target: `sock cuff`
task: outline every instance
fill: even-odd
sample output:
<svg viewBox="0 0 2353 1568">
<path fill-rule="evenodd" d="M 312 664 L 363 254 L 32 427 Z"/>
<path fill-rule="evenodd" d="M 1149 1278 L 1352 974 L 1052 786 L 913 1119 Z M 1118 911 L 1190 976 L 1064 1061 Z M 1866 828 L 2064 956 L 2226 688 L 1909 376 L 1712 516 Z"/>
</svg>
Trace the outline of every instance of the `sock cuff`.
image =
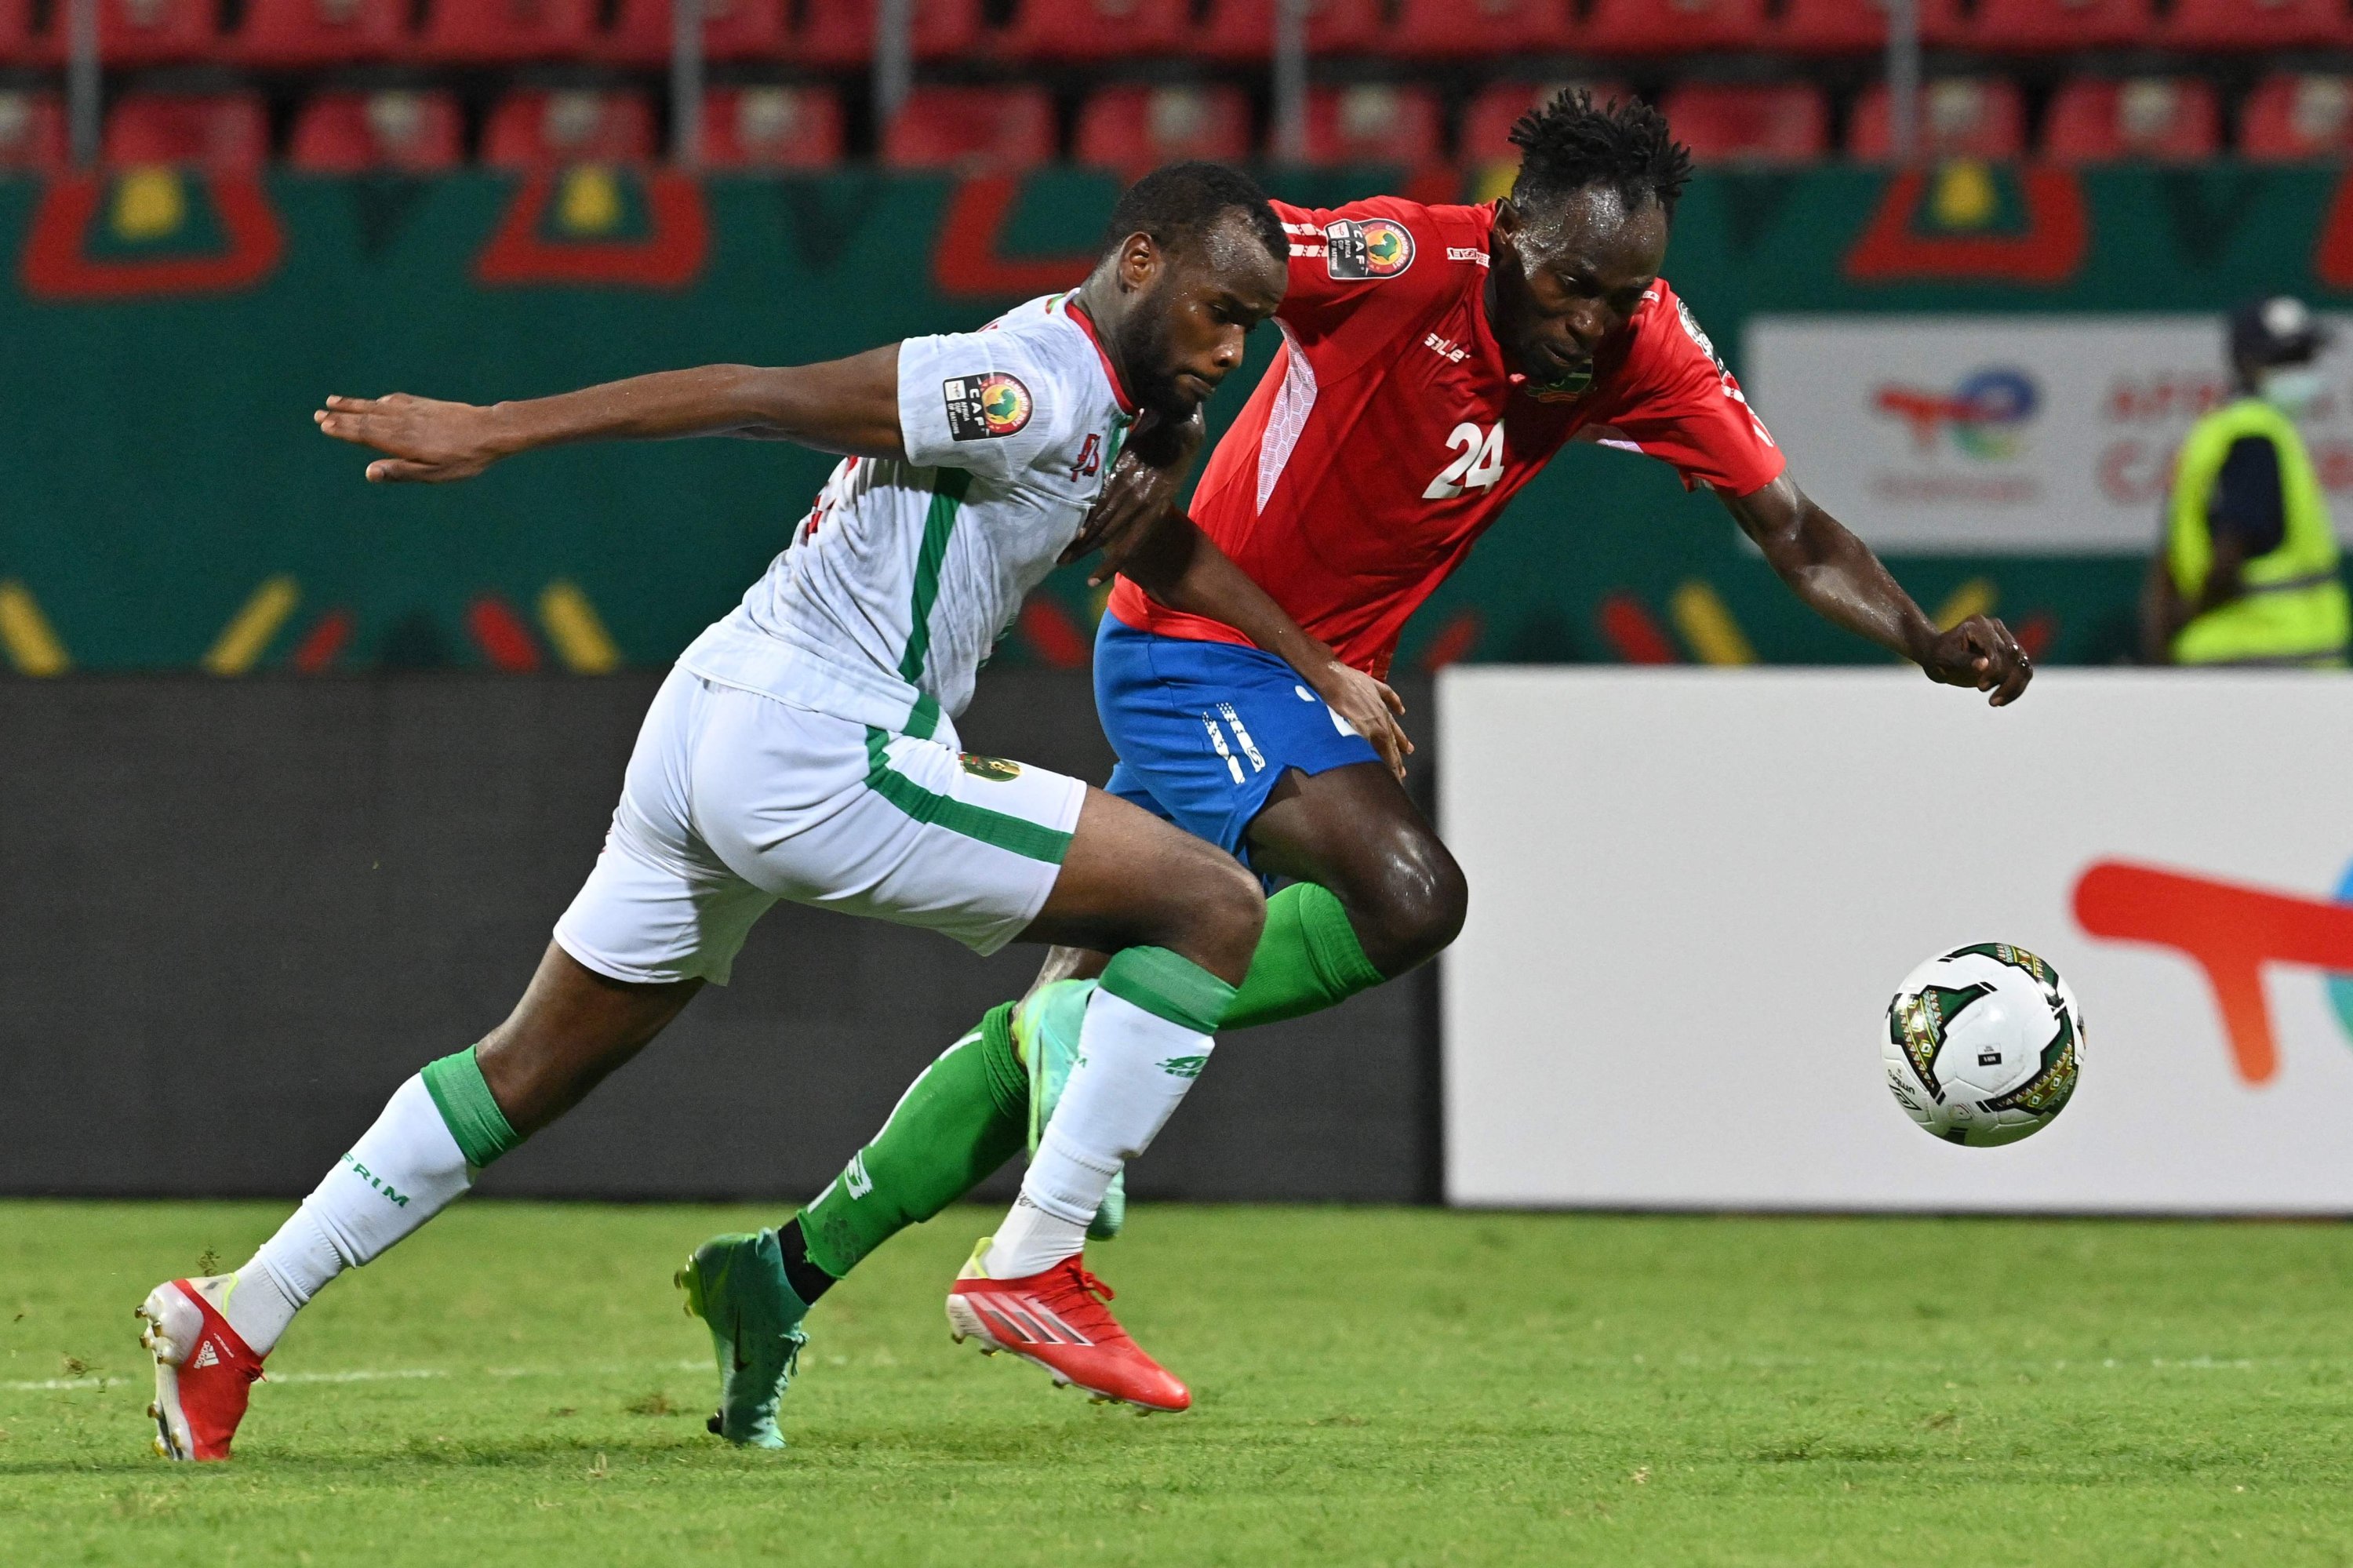
<svg viewBox="0 0 2353 1568">
<path fill-rule="evenodd" d="M 1366 954 L 1338 897 L 1322 885 L 1304 882 L 1284 891 L 1296 896 L 1300 926 L 1311 959 L 1326 984 L 1346 996 L 1384 983 L 1386 978 Z"/>
<path fill-rule="evenodd" d="M 473 1047 L 427 1064 L 419 1075 L 469 1166 L 483 1169 L 523 1140 L 507 1120 L 489 1088 L 476 1059 Z"/>
<path fill-rule="evenodd" d="M 1236 998 L 1238 989 L 1171 950 L 1154 947 L 1133 947 L 1121 951 L 1112 960 L 1100 980 L 1101 990 L 1165 1021 L 1204 1034 L 1214 1033 Z"/>
<path fill-rule="evenodd" d="M 980 1024 L 981 1060 L 991 1097 L 999 1115 L 1019 1118 L 1027 1117 L 1029 1096 L 1029 1076 L 1015 1049 L 1011 1021 L 1017 1003 L 1008 1001 L 988 1011 Z"/>
</svg>

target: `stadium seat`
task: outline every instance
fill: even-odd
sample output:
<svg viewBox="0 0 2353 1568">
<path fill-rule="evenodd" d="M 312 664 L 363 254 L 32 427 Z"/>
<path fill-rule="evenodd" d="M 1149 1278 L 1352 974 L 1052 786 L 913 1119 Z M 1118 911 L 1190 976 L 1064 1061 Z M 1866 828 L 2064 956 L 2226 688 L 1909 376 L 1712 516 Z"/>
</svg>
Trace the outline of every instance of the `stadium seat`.
<svg viewBox="0 0 2353 1568">
<path fill-rule="evenodd" d="M 449 170 L 463 163 L 462 119 L 455 95 L 443 91 L 385 90 L 371 92 L 339 90 L 320 93 L 302 107 L 294 125 L 288 160 L 293 168 L 309 173 L 342 175 L 386 170 L 417 174 Z"/>
<path fill-rule="evenodd" d="M 789 0 L 701 0 L 703 26 L 703 49 L 706 59 L 726 61 L 775 58 L 786 51 Z M 673 14 L 670 0 L 620 0 L 610 31 L 596 42 L 599 58 L 628 65 L 652 66 L 667 63 L 673 52 Z"/>
<path fill-rule="evenodd" d="M 227 53 L 239 64 L 261 68 L 301 68 L 392 58 L 404 55 L 412 41 L 406 27 L 406 0 L 247 0 L 241 25 L 227 43 Z"/>
<path fill-rule="evenodd" d="M 1375 39 L 1381 53 L 1409 58 L 1499 58 L 1514 51 L 1557 53 L 1570 48 L 1570 8 L 1560 0 L 1400 0 L 1392 26 Z"/>
<path fill-rule="evenodd" d="M 1888 0 L 1788 0 L 1767 37 L 1768 47 L 1777 50 L 1812 55 L 1831 55 L 1882 50 L 1887 43 Z M 1960 37 L 1964 14 L 1963 0 L 1915 0 L 1922 42 L 1932 47 L 1952 44 Z"/>
<path fill-rule="evenodd" d="M 1564 80 L 1537 85 L 1522 82 L 1503 82 L 1491 85 L 1473 98 L 1464 109 L 1460 135 L 1461 162 L 1474 164 L 1517 161 L 1519 154 L 1509 140 L 1510 130 L 1524 114 L 1546 103 L 1567 88 L 1588 89 L 1596 103 L 1630 100 L 1635 95 L 1625 83 Z"/>
<path fill-rule="evenodd" d="M 425 59 L 448 64 L 491 64 L 577 59 L 589 54 L 596 44 L 596 0 L 431 0 L 417 53 Z"/>
<path fill-rule="evenodd" d="M 1276 0 L 1208 0 L 1208 10 L 1193 48 L 1207 58 L 1228 62 L 1258 63 L 1270 59 L 1273 46 Z M 1374 48 L 1383 30 L 1380 0 L 1308 0 L 1307 44 L 1314 56 L 1362 54 Z"/>
<path fill-rule="evenodd" d="M 1089 61 L 1152 55 L 1165 56 L 1181 49 L 1190 27 L 1187 0 L 1019 0 L 1009 24 L 996 36 L 995 47 L 1007 57 L 1021 60 Z"/>
<path fill-rule="evenodd" d="M 0 0 L 0 66 L 43 63 L 54 58 L 51 35 L 35 29 L 34 0 Z"/>
<path fill-rule="evenodd" d="M 1307 110 L 1307 162 L 1324 165 L 1377 164 L 1415 166 L 1440 162 L 1443 155 L 1440 106 L 1430 89 L 1360 83 L 1347 88 L 1322 87 L 1310 90 Z"/>
<path fill-rule="evenodd" d="M 2082 164 L 2128 160 L 2178 162 L 2207 158 L 2219 151 L 2219 111 L 2212 84 L 2196 78 L 2145 78 L 2124 80 L 2080 79 L 2067 82 L 2054 94 L 2046 114 L 2045 154 L 2055 163 Z"/>
<path fill-rule="evenodd" d="M 953 170 L 964 174 L 1011 174 L 1051 161 L 1056 155 L 1056 131 L 1051 100 L 1040 87 L 917 87 L 887 130 L 883 141 L 883 163 L 900 169 Z"/>
<path fill-rule="evenodd" d="M 2137 44 L 2146 40 L 2152 26 L 2149 0 L 1978 0 L 1974 9 L 1951 22 L 1949 41 L 1977 50 L 2012 53 L 2054 52 Z"/>
<path fill-rule="evenodd" d="M 2334 75 L 2281 73 L 2264 78 L 2250 95 L 2243 105 L 2239 142 L 2240 154 L 2252 162 L 2287 162 L 2345 157 L 2353 142 L 2353 79 Z"/>
<path fill-rule="evenodd" d="M 872 62 L 877 0 L 804 0 L 799 26 L 789 34 L 785 51 L 789 63 L 823 68 L 863 67 Z M 913 0 L 913 46 L 916 59 L 930 60 L 969 55 L 980 42 L 980 0 Z"/>
<path fill-rule="evenodd" d="M 571 164 L 641 164 L 650 161 L 654 153 L 654 118 L 646 100 L 635 92 L 522 90 L 509 94 L 493 108 L 485 129 L 480 161 L 493 167 L 526 170 Z"/>
<path fill-rule="evenodd" d="M 219 43 L 215 0 L 99 0 L 99 39 L 101 57 L 108 67 L 143 67 L 204 60 L 214 54 Z M 49 7 L 52 58 L 60 57 L 67 47 L 64 5 L 54 4 Z"/>
<path fill-rule="evenodd" d="M 185 164 L 216 173 L 249 173 L 259 171 L 268 160 L 269 150 L 266 111 L 260 96 L 249 93 L 193 95 L 133 92 L 116 101 L 105 122 L 102 150 L 106 162 L 118 166 Z"/>
<path fill-rule="evenodd" d="M 2165 47 L 2185 49 L 2232 50 L 2341 46 L 2353 42 L 2353 21 L 2348 21 L 2344 0 L 2174 0 L 2169 14 L 2155 28 L 2154 41 Z"/>
<path fill-rule="evenodd" d="M 1083 107 L 1077 130 L 1076 158 L 1084 164 L 1137 175 L 1165 163 L 1198 159 L 1238 163 L 1251 154 L 1250 106 L 1241 90 L 1231 87 L 1147 87 L 1131 85 L 1110 88 L 1095 93 Z"/>
<path fill-rule="evenodd" d="M 2007 79 L 1953 78 L 1925 83 L 1920 111 L 1922 152 L 1937 158 L 1968 157 L 1987 160 L 2015 160 L 2026 152 L 2025 105 L 2019 86 Z M 1883 160 L 1892 154 L 1890 101 L 1887 88 L 1881 83 L 1867 90 L 1855 105 L 1848 136 L 1849 154 L 1858 160 Z"/>
<path fill-rule="evenodd" d="M 1702 50 L 1750 49 L 1767 48 L 1764 0 L 1592 0 L 1584 21 L 1574 36 L 1579 52 L 1660 55 Z"/>
<path fill-rule="evenodd" d="M 1662 106 L 1676 137 L 1690 146 L 1695 162 L 1702 164 L 1791 164 L 1819 158 L 1828 149 L 1828 107 L 1820 90 L 1805 84 L 1702 83 L 1686 84 L 1669 91 Z"/>
<path fill-rule="evenodd" d="M 841 158 L 845 140 L 843 109 L 837 96 L 826 89 L 771 87 L 721 88 L 708 92 L 703 104 L 702 154 L 704 166 L 714 169 L 806 169 L 830 165 Z"/>
<path fill-rule="evenodd" d="M 56 93 L 0 90 L 0 176 L 22 174 L 47 175 L 62 171 L 69 164 L 69 154 L 64 109 Z"/>
</svg>

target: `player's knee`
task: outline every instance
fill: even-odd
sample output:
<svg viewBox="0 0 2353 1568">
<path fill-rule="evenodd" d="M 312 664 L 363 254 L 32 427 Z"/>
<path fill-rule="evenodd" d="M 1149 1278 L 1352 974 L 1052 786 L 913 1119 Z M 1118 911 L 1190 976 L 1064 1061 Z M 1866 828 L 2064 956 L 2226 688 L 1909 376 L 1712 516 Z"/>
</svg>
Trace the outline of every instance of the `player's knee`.
<svg viewBox="0 0 2353 1568">
<path fill-rule="evenodd" d="M 1366 956 L 1386 974 L 1395 976 L 1421 964 L 1449 946 L 1459 935 L 1468 913 L 1468 882 L 1453 856 L 1435 836 L 1425 832 L 1399 836 L 1382 854 L 1378 891 L 1371 904 Z"/>
<path fill-rule="evenodd" d="M 1168 944 L 1228 981 L 1238 985 L 1247 971 L 1264 925 L 1266 911 L 1263 892 L 1255 877 L 1232 859 L 1204 845 L 1204 853 L 1191 855 L 1180 879 L 1181 887 L 1171 887 L 1183 934 Z"/>
</svg>

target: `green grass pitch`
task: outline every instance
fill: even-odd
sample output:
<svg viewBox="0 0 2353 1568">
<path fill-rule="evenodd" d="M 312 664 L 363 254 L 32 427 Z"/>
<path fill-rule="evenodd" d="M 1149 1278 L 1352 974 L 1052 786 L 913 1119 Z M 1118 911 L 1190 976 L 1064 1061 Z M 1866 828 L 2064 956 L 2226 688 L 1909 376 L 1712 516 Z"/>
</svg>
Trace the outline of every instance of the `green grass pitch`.
<svg viewBox="0 0 2353 1568">
<path fill-rule="evenodd" d="M 2342 1564 L 2353 1562 L 2353 1233 L 2337 1225 L 1585 1217 L 1352 1210 L 1139 1208 L 1129 1237 L 1097 1251 L 1132 1329 L 1197 1389 L 1192 1414 L 1152 1418 L 1092 1406 L 1022 1363 L 950 1346 L 941 1310 L 944 1285 L 989 1214 L 959 1211 L 894 1243 L 818 1307 L 781 1456 L 728 1451 L 702 1430 L 714 1383 L 701 1327 L 682 1317 L 669 1275 L 694 1240 L 776 1214 L 704 1208 L 552 1206 L 464 1204 L 387 1258 L 331 1288 L 287 1339 L 227 1467 L 170 1467 L 150 1456 L 132 1307 L 153 1280 L 244 1255 L 281 1213 L 279 1204 L 2 1204 L 0 1218 L 0 1563 L 456 1563 L 1134 1564 Z"/>
</svg>

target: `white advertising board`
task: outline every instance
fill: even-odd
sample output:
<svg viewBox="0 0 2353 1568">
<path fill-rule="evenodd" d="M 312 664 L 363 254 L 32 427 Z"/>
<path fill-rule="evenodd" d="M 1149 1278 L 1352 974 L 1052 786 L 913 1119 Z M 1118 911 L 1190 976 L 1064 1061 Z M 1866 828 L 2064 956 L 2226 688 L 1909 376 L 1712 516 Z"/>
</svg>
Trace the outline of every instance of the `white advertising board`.
<svg viewBox="0 0 2353 1568">
<path fill-rule="evenodd" d="M 1487 667 L 1448 670 L 1438 703 L 1444 831 L 1472 883 L 1471 918 L 1442 974 L 1446 1181 L 1451 1202 L 1475 1205 L 1867 1210 L 2353 1213 L 2353 906 L 2337 902 L 2353 853 L 2353 679 L 2293 674 L 2050 671 L 2006 711 L 1906 673 L 1591 672 Z M 2085 1011 L 2084 1065 L 2075 1098 L 2047 1129 L 2003 1149 L 1957 1148 L 1917 1129 L 1884 1086 L 1880 1044 L 1889 996 L 1912 967 L 1938 951 L 1989 939 L 2028 947 L 2059 967 Z"/>
<path fill-rule="evenodd" d="M 1802 487 L 1877 548 L 1926 552 L 2148 552 L 2154 548 L 2175 450 L 2196 417 L 2233 395 L 2224 366 L 2224 326 L 2217 317 L 2176 315 L 1759 316 L 1745 329 L 1744 382 Z M 2325 358 L 2332 387 L 2303 424 L 2343 536 L 2353 542 L 2353 357 L 2338 350 Z"/>
</svg>

